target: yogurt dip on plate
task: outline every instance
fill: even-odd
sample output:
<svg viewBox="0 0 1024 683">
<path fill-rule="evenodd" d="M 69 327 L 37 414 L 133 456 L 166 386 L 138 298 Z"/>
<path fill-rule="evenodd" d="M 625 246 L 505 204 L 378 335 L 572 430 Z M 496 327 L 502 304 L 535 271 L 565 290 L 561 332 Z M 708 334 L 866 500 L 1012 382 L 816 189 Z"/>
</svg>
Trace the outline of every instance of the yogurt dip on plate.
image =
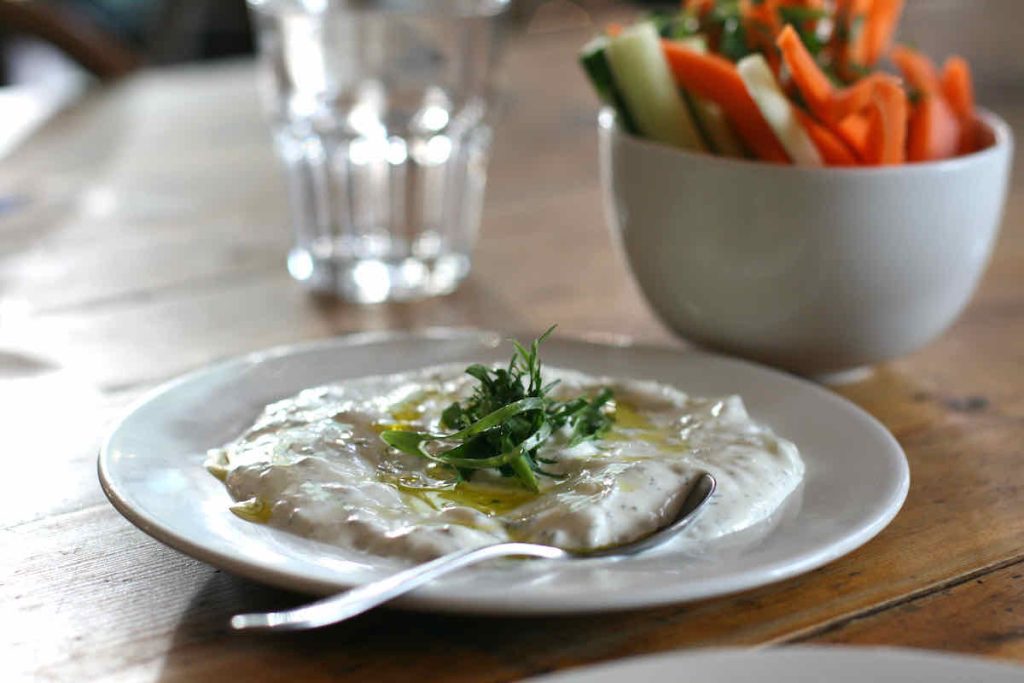
<svg viewBox="0 0 1024 683">
<path fill-rule="evenodd" d="M 536 493 L 494 468 L 461 473 L 453 467 L 391 448 L 379 436 L 387 430 L 442 433 L 441 414 L 447 407 L 470 396 L 478 380 L 465 374 L 465 364 L 448 364 L 408 373 L 368 377 L 310 389 L 267 406 L 253 425 L 235 441 L 208 453 L 207 469 L 223 481 L 236 504 L 230 508 L 241 517 L 336 546 L 421 561 L 464 548 L 511 540 L 541 543 L 577 550 L 597 549 L 629 542 L 663 527 L 676 514 L 692 481 L 704 470 L 717 478 L 718 491 L 685 535 L 695 541 L 707 541 L 748 528 L 768 518 L 800 484 L 805 468 L 795 445 L 750 419 L 739 396 L 710 399 L 692 397 L 675 388 L 655 382 L 597 377 L 570 370 L 544 367 L 544 383 L 559 381 L 549 392 L 553 400 L 592 397 L 609 388 L 613 397 L 602 409 L 612 420 L 610 427 L 591 439 L 572 445 L 568 427 L 555 432 L 535 452 L 539 468 Z"/>
</svg>

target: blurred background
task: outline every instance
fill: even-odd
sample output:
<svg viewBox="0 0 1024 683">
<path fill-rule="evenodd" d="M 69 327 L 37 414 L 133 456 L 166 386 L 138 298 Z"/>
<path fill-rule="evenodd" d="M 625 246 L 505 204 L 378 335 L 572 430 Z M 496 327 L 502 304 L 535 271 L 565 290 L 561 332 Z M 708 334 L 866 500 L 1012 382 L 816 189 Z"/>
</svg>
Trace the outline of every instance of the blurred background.
<svg viewBox="0 0 1024 683">
<path fill-rule="evenodd" d="M 102 78 L 114 78 L 142 65 L 155 66 L 244 55 L 254 50 L 244 0 L 0 0 L 0 85 L 8 86 L 50 76 L 54 70 L 80 67 Z M 1019 0 L 907 0 L 903 38 L 931 52 L 963 48 L 987 84 L 1020 86 L 1024 75 L 1024 62 L 1013 51 L 1024 19 L 1024 3 Z M 593 0 L 514 0 L 511 20 L 527 24 L 534 12 L 558 12 L 583 20 L 589 11 L 619 5 L 646 8 L 678 4 L 672 2 Z"/>
<path fill-rule="evenodd" d="M 238 57 L 251 53 L 254 48 L 244 0 L 0 0 L 0 154 L 26 134 L 33 126 L 93 82 L 120 78 L 136 69 Z M 974 67 L 981 101 L 992 103 L 1024 93 L 1024 63 L 1018 52 L 1024 9 L 1023 0 L 908 0 L 901 38 L 939 56 L 955 51 L 964 55 Z M 607 11 L 609 5 L 636 6 L 638 10 L 655 7 L 660 3 L 601 0 L 513 0 L 514 8 L 507 18 L 511 30 L 529 30 L 534 16 L 544 15 L 546 28 L 561 26 L 578 31 L 594 12 Z"/>
<path fill-rule="evenodd" d="M 106 89 L 134 72 L 169 70 L 205 71 L 219 63 L 249 61 L 255 47 L 245 0 L 0 0 L 0 168 L 16 147 L 60 111 L 89 92 Z M 965 56 L 973 68 L 979 104 L 998 111 L 1024 101 L 1024 59 L 1019 58 L 1021 27 L 1024 22 L 1024 0 L 907 0 L 899 38 L 940 59 L 954 52 Z M 545 42 L 564 36 L 566 57 L 573 52 L 610 17 L 626 20 L 645 11 L 678 4 L 632 0 L 512 0 L 511 9 L 502 19 L 506 33 L 542 34 Z M 568 118 L 589 129 L 593 110 L 588 95 L 585 110 L 559 110 L 559 120 Z M 11 199 L 22 195 L 10 189 L 0 193 L 0 214 L 7 215 L 24 201 Z M 562 134 L 549 116 L 548 123 L 537 121 L 532 134 Z M 504 92 L 513 101 L 525 94 L 514 84 Z M 497 155 L 508 154 L 502 146 L 503 132 L 498 128 Z M 576 88 L 586 89 L 581 76 Z"/>
</svg>

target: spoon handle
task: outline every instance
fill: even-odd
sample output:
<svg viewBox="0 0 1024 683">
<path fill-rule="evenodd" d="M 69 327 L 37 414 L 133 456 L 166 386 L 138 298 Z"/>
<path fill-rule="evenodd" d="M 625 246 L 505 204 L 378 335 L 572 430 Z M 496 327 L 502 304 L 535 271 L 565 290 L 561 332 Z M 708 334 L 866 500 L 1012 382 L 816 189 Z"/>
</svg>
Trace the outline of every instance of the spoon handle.
<svg viewBox="0 0 1024 683">
<path fill-rule="evenodd" d="M 512 556 L 525 556 L 552 559 L 569 557 L 568 553 L 556 547 L 525 543 L 508 542 L 489 545 L 451 553 L 379 580 L 318 601 L 302 607 L 278 612 L 241 614 L 231 618 L 231 627 L 236 630 L 275 631 L 307 630 L 341 622 L 391 600 L 455 570 L 490 559 Z"/>
</svg>

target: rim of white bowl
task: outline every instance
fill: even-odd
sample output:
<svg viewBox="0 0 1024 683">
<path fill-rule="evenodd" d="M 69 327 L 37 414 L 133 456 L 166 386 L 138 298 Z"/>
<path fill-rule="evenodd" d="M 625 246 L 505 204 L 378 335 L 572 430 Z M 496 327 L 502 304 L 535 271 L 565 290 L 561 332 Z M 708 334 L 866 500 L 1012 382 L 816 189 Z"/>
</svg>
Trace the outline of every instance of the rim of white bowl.
<svg viewBox="0 0 1024 683">
<path fill-rule="evenodd" d="M 983 108 L 977 108 L 978 118 L 989 128 L 994 138 L 994 143 L 980 150 L 963 155 L 935 161 L 915 162 L 884 166 L 823 166 L 817 167 L 775 163 L 754 159 L 727 157 L 677 148 L 634 135 L 623 130 L 617 124 L 617 115 L 611 107 L 604 107 L 599 111 L 598 128 L 630 144 L 647 150 L 705 163 L 749 169 L 761 169 L 767 173 L 862 176 L 884 176 L 896 174 L 946 172 L 981 163 L 1013 147 L 1014 138 L 1011 127 L 1003 118 L 991 111 Z"/>
</svg>

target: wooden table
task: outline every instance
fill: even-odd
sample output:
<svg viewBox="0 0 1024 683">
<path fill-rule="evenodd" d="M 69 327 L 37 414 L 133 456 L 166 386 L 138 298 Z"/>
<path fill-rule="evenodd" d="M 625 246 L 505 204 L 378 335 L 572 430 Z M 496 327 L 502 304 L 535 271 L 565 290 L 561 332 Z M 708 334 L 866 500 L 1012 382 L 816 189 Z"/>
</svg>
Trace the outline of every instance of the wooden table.
<svg viewBox="0 0 1024 683">
<path fill-rule="evenodd" d="M 289 240 L 282 187 L 247 63 L 149 72 L 89 97 L 50 124 L 0 166 L 0 407 L 5 475 L 0 507 L 0 680 L 220 680 L 325 680 L 329 679 L 495 681 L 621 656 L 690 647 L 800 642 L 901 645 L 967 652 L 1024 661 L 1024 188 L 1018 171 L 999 246 L 978 295 L 955 327 L 928 348 L 882 367 L 864 381 L 836 389 L 887 424 L 907 451 L 914 479 L 906 506 L 889 528 L 859 551 L 805 576 L 729 598 L 631 613 L 543 619 L 466 618 L 379 611 L 323 632 L 270 637 L 227 634 L 226 619 L 236 611 L 290 606 L 304 599 L 219 572 L 156 543 L 121 518 L 103 498 L 94 467 L 99 438 L 125 404 L 159 381 L 213 360 L 272 345 L 363 330 L 452 325 L 538 330 L 557 320 L 563 333 L 623 335 L 666 345 L 680 345 L 653 317 L 609 243 L 598 186 L 594 101 L 575 69 L 572 54 L 590 31 L 572 11 L 548 17 L 511 42 L 506 62 L 508 110 L 498 131 L 481 240 L 473 274 L 456 295 L 419 304 L 360 307 L 310 298 L 287 277 L 282 262 Z M 1011 98 L 991 104 L 1017 124 L 1024 123 L 1024 102 Z"/>
</svg>

